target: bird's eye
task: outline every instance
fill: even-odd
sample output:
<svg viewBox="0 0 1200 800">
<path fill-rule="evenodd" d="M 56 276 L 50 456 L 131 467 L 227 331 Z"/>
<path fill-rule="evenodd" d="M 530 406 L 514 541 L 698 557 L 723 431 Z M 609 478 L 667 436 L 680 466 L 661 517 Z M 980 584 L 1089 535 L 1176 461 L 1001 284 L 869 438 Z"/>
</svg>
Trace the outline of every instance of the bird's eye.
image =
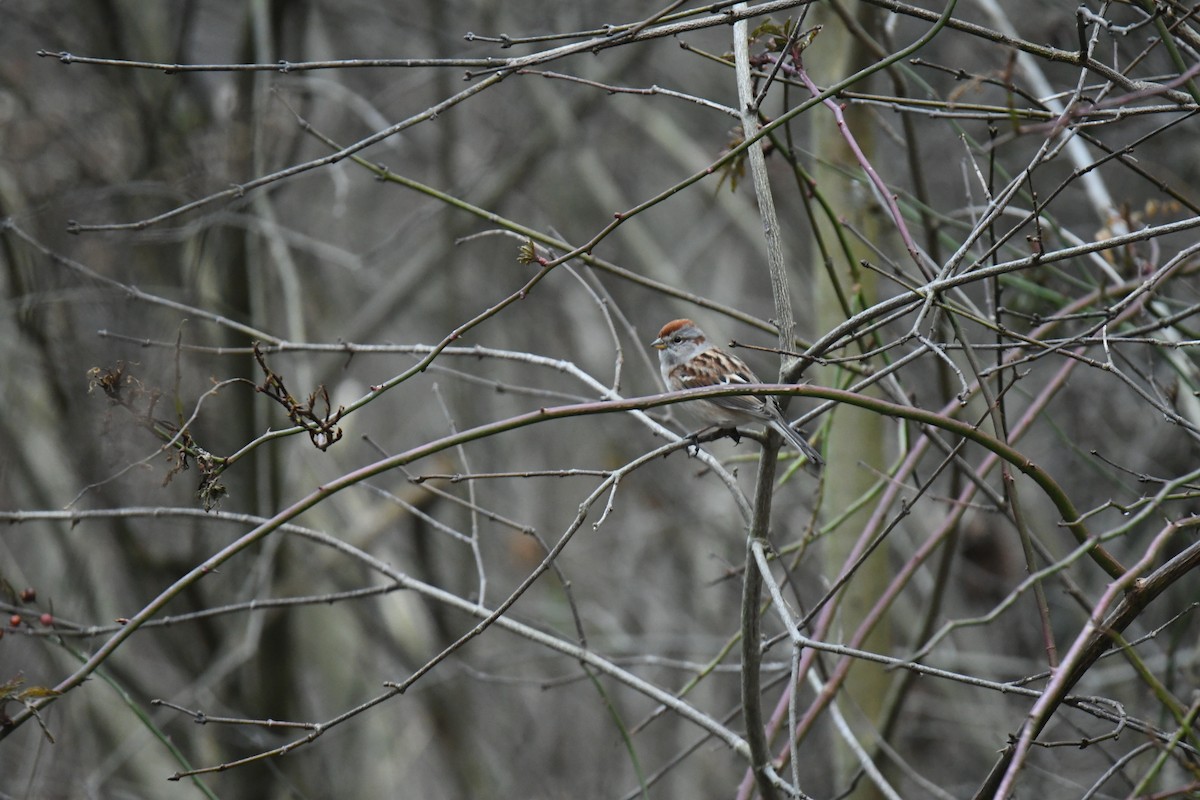
<svg viewBox="0 0 1200 800">
<path fill-rule="evenodd" d="M 672 341 L 677 344 L 682 343 L 683 339 L 684 338 L 680 335 L 675 335 L 677 336 L 674 336 Z"/>
</svg>

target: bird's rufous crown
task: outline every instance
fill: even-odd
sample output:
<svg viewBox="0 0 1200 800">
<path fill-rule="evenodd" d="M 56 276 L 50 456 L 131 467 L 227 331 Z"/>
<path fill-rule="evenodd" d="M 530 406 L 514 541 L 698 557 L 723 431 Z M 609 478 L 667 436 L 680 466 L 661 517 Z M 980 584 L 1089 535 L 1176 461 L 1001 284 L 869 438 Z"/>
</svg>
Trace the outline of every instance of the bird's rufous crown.
<svg viewBox="0 0 1200 800">
<path fill-rule="evenodd" d="M 663 326 L 658 335 L 660 339 L 666 339 L 674 333 L 679 330 L 686 327 L 696 328 L 695 323 L 689 319 L 676 319 Z"/>
</svg>

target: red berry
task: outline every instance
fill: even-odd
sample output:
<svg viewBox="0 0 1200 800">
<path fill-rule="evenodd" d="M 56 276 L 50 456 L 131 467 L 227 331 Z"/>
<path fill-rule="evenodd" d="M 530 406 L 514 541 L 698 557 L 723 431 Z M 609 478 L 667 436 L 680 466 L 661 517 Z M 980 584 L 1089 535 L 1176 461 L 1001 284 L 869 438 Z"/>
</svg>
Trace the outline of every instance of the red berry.
<svg viewBox="0 0 1200 800">
<path fill-rule="evenodd" d="M 22 617 L 18 614 L 13 614 L 10 618 L 9 622 L 11 626 L 15 628 L 20 626 L 22 622 Z"/>
<path fill-rule="evenodd" d="M 22 603 L 32 603 L 36 601 L 36 590 L 33 588 L 26 588 L 20 592 L 20 599 Z"/>
<path fill-rule="evenodd" d="M 53 615 L 47 612 L 40 615 L 39 620 L 42 625 L 48 627 L 53 625 L 54 621 Z"/>
</svg>

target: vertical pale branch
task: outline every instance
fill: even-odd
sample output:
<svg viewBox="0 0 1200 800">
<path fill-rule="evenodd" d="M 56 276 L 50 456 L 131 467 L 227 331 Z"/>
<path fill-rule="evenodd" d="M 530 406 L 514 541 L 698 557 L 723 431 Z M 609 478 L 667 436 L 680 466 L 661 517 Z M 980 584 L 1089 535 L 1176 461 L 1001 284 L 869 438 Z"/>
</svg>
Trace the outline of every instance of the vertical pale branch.
<svg viewBox="0 0 1200 800">
<path fill-rule="evenodd" d="M 764 800 L 776 797 L 766 769 L 770 764 L 770 750 L 766 741 L 761 704 L 760 674 L 761 650 L 759 600 L 762 590 L 762 577 L 753 558 L 752 543 L 765 541 L 769 527 L 774 483 L 776 446 L 766 444 L 760 461 L 750 536 L 747 544 L 742 603 L 742 703 L 755 780 Z M 785 352 L 790 349 L 794 338 L 794 324 L 777 218 L 761 145 L 754 141 L 760 130 L 750 73 L 748 27 L 746 20 L 740 20 L 733 25 L 733 40 L 736 78 L 744 138 L 752 144 L 746 152 L 764 231 L 780 348 Z M 747 5 L 740 2 L 734 9 L 740 11 Z M 787 367 L 786 358 L 780 369 L 781 376 Z M 779 437 L 773 436 L 768 441 L 777 442 Z"/>
<path fill-rule="evenodd" d="M 746 153 L 764 232 L 768 266 L 775 308 L 775 323 L 778 329 L 781 350 L 788 351 L 793 347 L 795 323 L 777 216 L 761 145 L 753 144 Z M 734 24 L 733 31 L 736 78 L 743 132 L 746 141 L 753 141 L 759 134 L 761 128 L 750 75 L 748 29 L 747 22 L 743 19 Z M 746 4 L 741 2 L 734 9 L 744 8 Z M 781 376 L 787 365 L 786 361 L 781 367 Z"/>
<path fill-rule="evenodd" d="M 761 668 L 762 644 L 759 600 L 763 589 L 763 576 L 754 558 L 754 547 L 766 541 L 770 517 L 776 467 L 774 452 L 769 447 L 764 450 L 757 477 L 751 531 L 747 541 L 743 591 L 741 603 L 741 638 L 742 666 L 741 675 L 742 705 L 754 779 L 763 800 L 772 800 L 777 796 L 767 770 L 771 765 L 771 753 L 766 739 L 764 720 L 761 704 Z M 746 787 L 743 783 L 742 794 Z"/>
</svg>

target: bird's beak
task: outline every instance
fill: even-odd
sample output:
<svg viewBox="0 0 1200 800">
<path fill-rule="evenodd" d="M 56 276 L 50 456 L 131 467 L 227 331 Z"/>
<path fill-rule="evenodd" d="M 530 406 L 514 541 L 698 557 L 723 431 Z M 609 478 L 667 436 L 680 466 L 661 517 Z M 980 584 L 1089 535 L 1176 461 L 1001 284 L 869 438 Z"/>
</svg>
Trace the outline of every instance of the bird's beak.
<svg viewBox="0 0 1200 800">
<path fill-rule="evenodd" d="M 650 344 L 651 347 L 658 350 L 662 350 L 667 347 L 667 343 L 660 337 L 652 341 Z"/>
</svg>

